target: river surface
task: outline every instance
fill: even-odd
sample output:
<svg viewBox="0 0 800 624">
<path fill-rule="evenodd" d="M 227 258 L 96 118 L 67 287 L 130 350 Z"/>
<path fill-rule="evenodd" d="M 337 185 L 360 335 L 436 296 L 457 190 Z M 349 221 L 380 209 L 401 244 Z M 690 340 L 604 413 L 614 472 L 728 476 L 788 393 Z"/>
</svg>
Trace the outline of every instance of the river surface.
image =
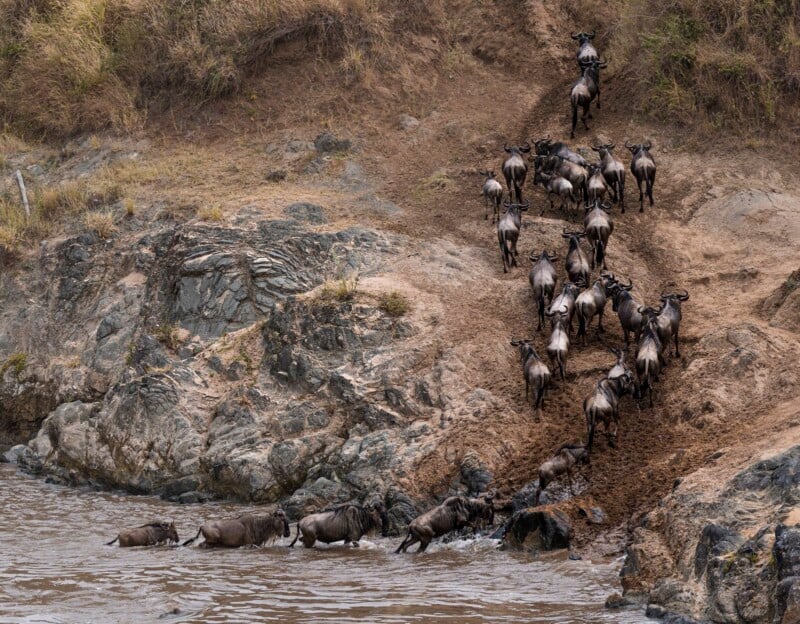
<svg viewBox="0 0 800 624">
<path fill-rule="evenodd" d="M 266 547 L 225 550 L 156 547 L 124 548 L 104 546 L 123 527 L 137 526 L 157 519 L 174 520 L 182 540 L 194 535 L 202 521 L 238 515 L 248 508 L 230 504 L 176 505 L 153 498 L 72 489 L 48 484 L 17 472 L 14 466 L 0 464 L 0 623 L 268 622 L 459 623 L 470 622 L 647 623 L 641 610 L 607 612 L 602 605 L 607 596 L 618 589 L 619 562 L 568 561 L 563 554 L 542 556 L 497 551 L 495 542 L 486 539 L 434 544 L 422 556 L 392 554 L 400 539 L 366 538 L 359 549 L 336 546 L 286 549 L 287 539 Z"/>
</svg>

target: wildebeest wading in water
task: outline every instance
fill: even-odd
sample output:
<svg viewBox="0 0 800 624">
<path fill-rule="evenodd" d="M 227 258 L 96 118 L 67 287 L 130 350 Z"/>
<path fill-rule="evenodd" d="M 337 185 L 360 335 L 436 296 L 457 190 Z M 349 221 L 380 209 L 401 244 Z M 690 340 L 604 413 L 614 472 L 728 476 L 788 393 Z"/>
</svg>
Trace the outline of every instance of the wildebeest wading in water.
<svg viewBox="0 0 800 624">
<path fill-rule="evenodd" d="M 249 545 L 259 546 L 270 540 L 280 536 L 289 537 L 290 533 L 288 521 L 283 510 L 279 509 L 272 513 L 260 515 L 252 514 L 245 514 L 233 519 L 209 522 L 201 526 L 196 536 L 184 542 L 184 546 L 191 544 L 202 534 L 205 540 L 202 545 L 206 547 L 239 547 Z"/>
<path fill-rule="evenodd" d="M 110 546 L 119 541 L 120 547 L 144 546 L 156 545 L 166 543 L 177 543 L 179 539 L 174 522 L 169 523 L 165 522 L 153 522 L 135 528 L 125 529 L 120 532 L 117 537 L 105 544 Z"/>
<path fill-rule="evenodd" d="M 328 510 L 306 516 L 299 521 L 297 527 L 297 534 L 291 544 L 292 548 L 299 538 L 307 549 L 312 547 L 317 540 L 327 544 L 342 541 L 347 545 L 351 543 L 354 547 L 358 547 L 362 536 L 380 528 L 384 535 L 387 528 L 386 508 L 381 501 L 370 505 L 363 506 L 352 504 L 344 504 Z"/>
</svg>

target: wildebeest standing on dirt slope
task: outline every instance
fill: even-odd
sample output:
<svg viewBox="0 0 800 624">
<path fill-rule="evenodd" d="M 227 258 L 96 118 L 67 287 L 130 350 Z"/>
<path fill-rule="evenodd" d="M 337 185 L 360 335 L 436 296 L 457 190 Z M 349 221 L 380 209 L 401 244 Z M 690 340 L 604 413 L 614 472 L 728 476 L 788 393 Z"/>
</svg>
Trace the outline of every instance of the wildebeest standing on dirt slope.
<svg viewBox="0 0 800 624">
<path fill-rule="evenodd" d="M 124 530 L 120 532 L 116 538 L 105 545 L 111 545 L 118 540 L 120 547 L 145 546 L 156 545 L 164 543 L 177 543 L 179 539 L 174 523 L 158 522 L 154 522 L 138 527 Z"/>
<path fill-rule="evenodd" d="M 283 534 L 283 537 L 289 537 L 290 533 L 288 521 L 283 510 L 279 509 L 270 514 L 259 515 L 251 514 L 246 514 L 233 519 L 209 522 L 201 526 L 196 536 L 184 542 L 184 546 L 191 544 L 202 534 L 205 540 L 204 545 L 208 547 L 220 546 L 227 547 L 238 547 L 248 545 L 260 545 Z"/>
<path fill-rule="evenodd" d="M 380 502 L 363 507 L 353 504 L 344 504 L 329 510 L 307 516 L 298 521 L 297 535 L 290 545 L 292 548 L 299 538 L 307 549 L 312 547 L 317 540 L 326 543 L 344 541 L 345 546 L 351 542 L 354 547 L 358 547 L 362 536 L 379 528 L 384 534 L 387 526 L 386 510 L 384 504 Z"/>
</svg>

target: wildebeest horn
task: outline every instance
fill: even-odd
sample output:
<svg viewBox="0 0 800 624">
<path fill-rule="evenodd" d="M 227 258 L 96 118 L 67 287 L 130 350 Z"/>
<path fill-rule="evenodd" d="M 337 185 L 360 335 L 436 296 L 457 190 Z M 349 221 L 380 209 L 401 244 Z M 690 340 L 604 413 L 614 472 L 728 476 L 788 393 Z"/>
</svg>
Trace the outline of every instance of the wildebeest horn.
<svg viewBox="0 0 800 624">
<path fill-rule="evenodd" d="M 599 152 L 601 148 L 602 150 L 604 146 L 597 146 L 591 145 L 593 146 L 590 146 L 592 150 L 597 151 Z"/>
<path fill-rule="evenodd" d="M 549 260 L 553 261 L 554 260 L 558 260 L 558 255 L 554 253 L 548 253 L 548 256 Z"/>
<path fill-rule="evenodd" d="M 527 201 L 523 204 L 518 204 L 519 208 L 524 211 L 529 209 L 530 203 L 531 202 Z"/>
<path fill-rule="evenodd" d="M 575 34 L 571 33 L 571 38 L 575 40 L 579 39 L 579 35 L 583 33 L 581 33 Z"/>
<path fill-rule="evenodd" d="M 645 314 L 648 308 L 645 306 L 638 306 L 637 311 L 640 314 Z"/>
<path fill-rule="evenodd" d="M 545 311 L 545 315 L 549 317 L 550 317 L 554 316 L 556 312 L 554 311 Z"/>
<path fill-rule="evenodd" d="M 635 145 L 631 144 L 626 140 L 624 146 L 629 149 L 633 147 L 635 147 Z"/>
<path fill-rule="evenodd" d="M 607 144 L 605 145 L 606 149 L 614 149 L 615 145 L 615 144 L 611 143 L 613 144 Z"/>
<path fill-rule="evenodd" d="M 609 351 L 618 356 L 621 354 L 621 350 L 614 347 L 608 347 Z"/>
<path fill-rule="evenodd" d="M 649 150 L 651 147 L 651 143 L 649 140 L 645 145 L 645 149 Z"/>
<path fill-rule="evenodd" d="M 587 35 L 588 37 L 588 38 L 592 39 L 594 38 L 596 34 L 595 31 L 592 31 L 592 33 Z"/>
<path fill-rule="evenodd" d="M 518 346 L 521 344 L 521 340 L 517 340 L 511 339 L 510 344 L 513 346 Z"/>
<path fill-rule="evenodd" d="M 682 295 L 677 295 L 678 299 L 682 301 L 685 301 L 689 299 L 689 295 L 688 291 L 684 289 L 684 294 Z"/>
<path fill-rule="evenodd" d="M 612 209 L 613 205 L 611 202 L 603 202 L 601 205 L 602 208 L 607 211 Z"/>
<path fill-rule="evenodd" d="M 503 147 L 504 151 L 510 153 L 511 150 L 508 148 L 506 143 L 504 143 Z"/>
<path fill-rule="evenodd" d="M 629 283 L 628 285 L 620 284 L 620 286 L 624 289 L 629 291 L 632 290 L 633 286 L 632 280 L 629 277 Z"/>
<path fill-rule="evenodd" d="M 509 201 L 504 201 L 503 205 L 507 208 L 511 206 L 511 203 L 507 202 Z"/>
</svg>

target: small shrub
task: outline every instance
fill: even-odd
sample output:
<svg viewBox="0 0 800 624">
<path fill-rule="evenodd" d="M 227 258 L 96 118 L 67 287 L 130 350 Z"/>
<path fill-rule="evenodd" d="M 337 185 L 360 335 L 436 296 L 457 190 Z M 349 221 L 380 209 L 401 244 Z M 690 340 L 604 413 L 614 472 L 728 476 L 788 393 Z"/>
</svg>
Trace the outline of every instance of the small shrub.
<svg viewBox="0 0 800 624">
<path fill-rule="evenodd" d="M 3 378 L 8 370 L 12 370 L 18 381 L 24 371 L 28 363 L 27 359 L 28 357 L 26 353 L 18 352 L 9 356 L 0 368 L 0 379 Z"/>
<path fill-rule="evenodd" d="M 221 222 L 224 216 L 220 207 L 216 206 L 206 206 L 198 209 L 197 212 L 197 218 L 203 221 L 217 222 Z"/>
<path fill-rule="evenodd" d="M 79 181 L 69 181 L 54 187 L 50 187 L 39 190 L 34 197 L 34 210 L 46 219 L 54 219 L 83 212 L 87 208 L 88 196 L 86 185 Z"/>
<path fill-rule="evenodd" d="M 117 231 L 117 227 L 115 226 L 112 213 L 109 211 L 93 211 L 86 213 L 84 221 L 87 229 L 96 233 L 100 238 L 107 239 Z"/>
<path fill-rule="evenodd" d="M 379 304 L 379 308 L 388 315 L 394 317 L 401 317 L 408 313 L 411 309 L 411 303 L 404 295 L 396 291 L 392 291 L 381 296 Z"/>
<path fill-rule="evenodd" d="M 338 301 L 343 302 L 348 301 L 352 301 L 355 297 L 357 293 L 358 279 L 358 275 L 354 275 L 349 277 L 342 277 L 337 280 L 330 280 L 326 281 L 321 290 L 320 295 L 320 299 L 327 301 Z"/>
<path fill-rule="evenodd" d="M 131 198 L 127 198 L 124 202 L 125 213 L 127 217 L 131 217 L 135 216 L 136 212 L 136 207 L 134 202 Z"/>
<path fill-rule="evenodd" d="M 178 335 L 178 329 L 177 325 L 165 323 L 155 327 L 154 332 L 154 337 L 161 343 L 168 348 L 174 351 L 179 347 L 180 343 Z"/>
</svg>

